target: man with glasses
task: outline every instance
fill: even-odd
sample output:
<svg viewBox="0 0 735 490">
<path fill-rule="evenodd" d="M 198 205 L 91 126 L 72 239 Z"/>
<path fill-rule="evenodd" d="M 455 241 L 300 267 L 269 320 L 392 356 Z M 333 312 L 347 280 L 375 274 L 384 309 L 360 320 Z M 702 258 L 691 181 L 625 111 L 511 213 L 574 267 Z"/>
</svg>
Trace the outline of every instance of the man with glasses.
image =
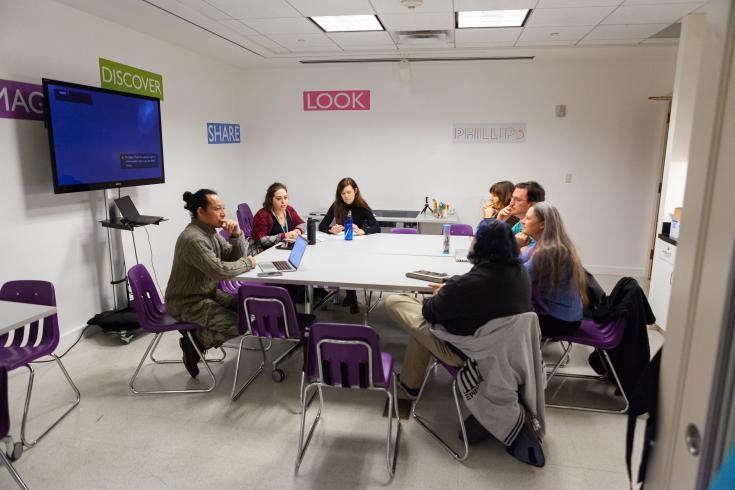
<svg viewBox="0 0 735 490">
<path fill-rule="evenodd" d="M 516 216 L 519 220 L 525 217 L 526 213 L 534 204 L 545 200 L 545 190 L 541 185 L 534 181 L 529 181 L 516 184 L 512 195 L 510 204 L 501 210 L 495 219 L 506 222 L 511 216 Z M 512 228 L 520 247 L 524 247 L 533 243 L 533 239 L 524 233 L 522 223 L 518 221 Z"/>
</svg>

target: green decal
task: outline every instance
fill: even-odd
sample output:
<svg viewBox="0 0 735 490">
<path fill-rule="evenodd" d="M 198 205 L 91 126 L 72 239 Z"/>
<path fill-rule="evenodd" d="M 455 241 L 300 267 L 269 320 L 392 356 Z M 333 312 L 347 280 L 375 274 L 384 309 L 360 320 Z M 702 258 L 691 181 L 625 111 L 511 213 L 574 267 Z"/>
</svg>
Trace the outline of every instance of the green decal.
<svg viewBox="0 0 735 490">
<path fill-rule="evenodd" d="M 163 100 L 163 84 L 161 75 L 126 65 L 101 58 L 99 58 L 99 62 L 101 83 L 101 87 L 125 92 L 153 97 Z"/>
</svg>

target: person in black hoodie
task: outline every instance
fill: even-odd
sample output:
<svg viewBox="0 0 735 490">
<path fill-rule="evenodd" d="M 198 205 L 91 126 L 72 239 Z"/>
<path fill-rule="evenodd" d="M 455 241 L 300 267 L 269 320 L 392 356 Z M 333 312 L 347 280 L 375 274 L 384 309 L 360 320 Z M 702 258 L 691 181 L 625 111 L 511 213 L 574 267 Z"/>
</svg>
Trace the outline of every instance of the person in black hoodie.
<svg viewBox="0 0 735 490">
<path fill-rule="evenodd" d="M 380 227 L 371 209 L 362 196 L 356 182 L 351 178 L 347 177 L 340 180 L 337 186 L 334 203 L 330 207 L 327 213 L 319 225 L 319 230 L 325 233 L 338 234 L 344 231 L 344 218 L 351 212 L 353 233 L 357 236 L 376 233 L 380 233 Z M 359 311 L 355 290 L 348 290 L 344 305 L 350 307 L 350 313 L 355 314 Z"/>
</svg>

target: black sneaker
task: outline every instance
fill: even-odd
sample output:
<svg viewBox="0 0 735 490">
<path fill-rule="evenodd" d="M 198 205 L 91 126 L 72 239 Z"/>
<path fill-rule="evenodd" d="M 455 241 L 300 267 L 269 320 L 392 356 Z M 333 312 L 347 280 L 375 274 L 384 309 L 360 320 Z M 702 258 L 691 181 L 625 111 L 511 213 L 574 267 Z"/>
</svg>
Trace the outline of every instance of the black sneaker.
<svg viewBox="0 0 735 490">
<path fill-rule="evenodd" d="M 400 382 L 400 377 L 397 377 L 398 381 L 398 386 L 401 390 L 406 395 L 409 400 L 416 400 L 419 394 L 420 389 L 416 388 L 410 388 L 401 381 Z"/>
<path fill-rule="evenodd" d="M 545 465 L 545 457 L 539 440 L 536 434 L 530 426 L 527 421 L 514 441 L 510 446 L 506 447 L 506 451 L 520 461 L 533 466 L 542 467 Z"/>
<path fill-rule="evenodd" d="M 467 439 L 468 444 L 473 445 L 488 439 L 492 437 L 491 433 L 471 414 L 464 422 Z M 460 430 L 457 437 L 461 440 L 463 439 L 461 429 Z"/>
<path fill-rule="evenodd" d="M 184 337 L 179 340 L 180 347 L 183 353 L 183 362 L 187 370 L 192 378 L 196 378 L 199 373 L 198 363 L 200 358 L 194 347 L 188 337 Z"/>
</svg>

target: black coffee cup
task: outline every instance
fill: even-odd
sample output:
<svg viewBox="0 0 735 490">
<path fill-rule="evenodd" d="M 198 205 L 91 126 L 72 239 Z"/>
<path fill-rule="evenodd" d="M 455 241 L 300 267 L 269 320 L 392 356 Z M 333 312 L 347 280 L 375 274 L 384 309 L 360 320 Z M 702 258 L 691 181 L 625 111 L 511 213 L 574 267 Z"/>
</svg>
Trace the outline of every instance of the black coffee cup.
<svg viewBox="0 0 735 490">
<path fill-rule="evenodd" d="M 311 245 L 317 244 L 316 243 L 317 219 L 308 218 L 307 223 L 307 232 L 308 244 Z"/>
</svg>

